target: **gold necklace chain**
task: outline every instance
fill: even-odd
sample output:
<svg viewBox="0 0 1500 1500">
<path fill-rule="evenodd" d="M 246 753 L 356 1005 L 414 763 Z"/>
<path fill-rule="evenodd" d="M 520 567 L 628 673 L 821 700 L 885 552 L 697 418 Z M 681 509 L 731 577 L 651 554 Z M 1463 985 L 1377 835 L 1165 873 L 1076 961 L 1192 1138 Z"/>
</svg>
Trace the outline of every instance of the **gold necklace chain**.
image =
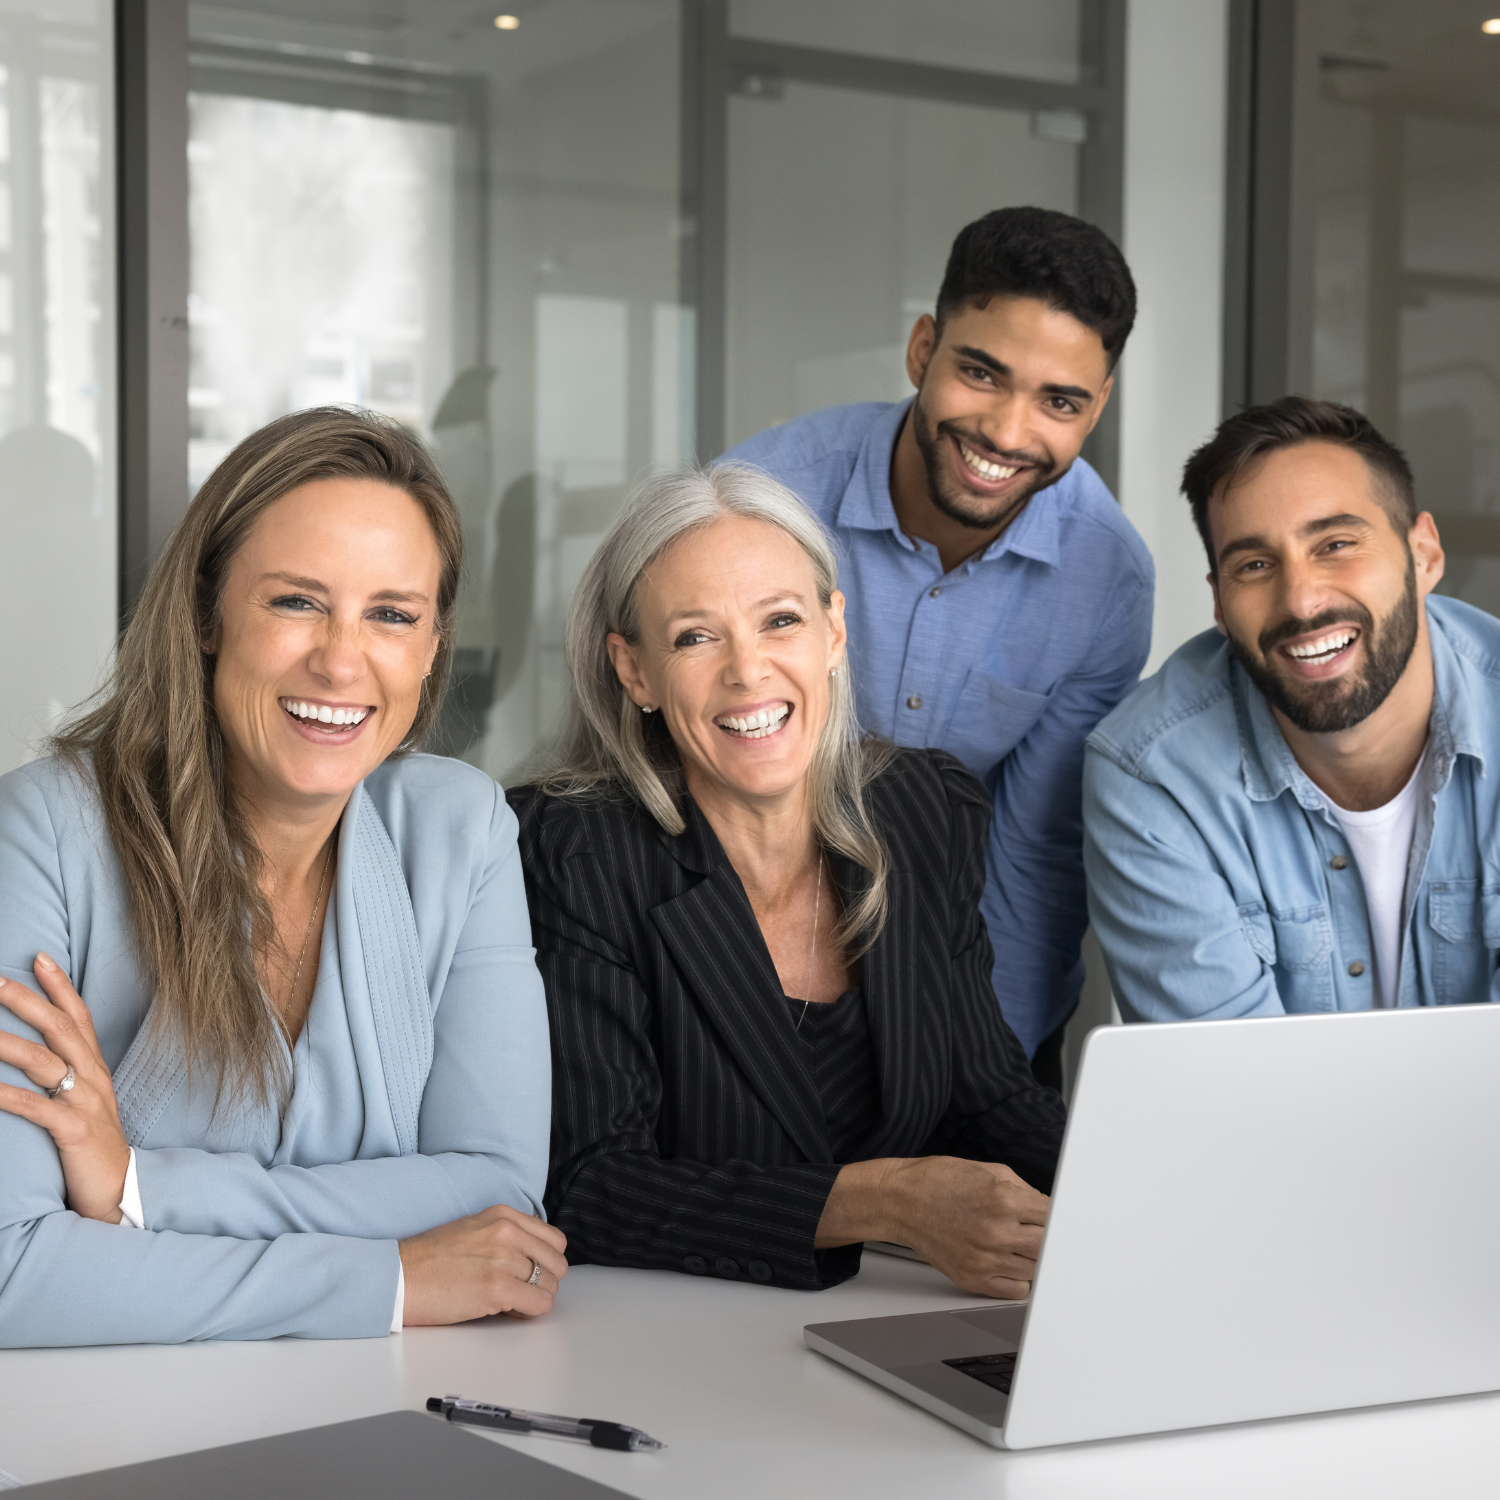
<svg viewBox="0 0 1500 1500">
<path fill-rule="evenodd" d="M 284 1007 L 280 1007 L 279 1011 L 285 1028 L 285 1016 L 294 1003 L 312 929 L 319 909 L 322 903 L 325 886 L 331 864 L 334 842 L 330 835 L 318 889 L 300 950 L 292 984 Z"/>
<path fill-rule="evenodd" d="M 814 979 L 813 967 L 815 959 L 824 868 L 824 857 L 820 851 L 818 863 L 815 908 L 815 917 L 807 967 L 808 980 Z M 794 1031 L 799 1032 L 808 1010 L 811 1001 L 805 998 L 803 1011 L 799 1015 Z"/>
</svg>

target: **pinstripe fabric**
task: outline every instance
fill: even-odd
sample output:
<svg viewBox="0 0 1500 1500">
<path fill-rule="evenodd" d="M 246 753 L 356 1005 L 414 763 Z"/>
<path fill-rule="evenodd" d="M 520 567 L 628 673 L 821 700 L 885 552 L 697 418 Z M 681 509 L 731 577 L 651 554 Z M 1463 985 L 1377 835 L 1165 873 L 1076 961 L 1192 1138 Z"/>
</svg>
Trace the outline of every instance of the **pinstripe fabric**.
<svg viewBox="0 0 1500 1500">
<path fill-rule="evenodd" d="M 812 1004 L 789 998 L 786 1003 L 811 1071 L 822 1108 L 833 1160 L 838 1164 L 859 1159 L 860 1147 L 879 1119 L 880 1096 L 862 991 L 856 987 L 829 1004 Z"/>
<path fill-rule="evenodd" d="M 552 1025 L 554 1102 L 548 1213 L 568 1235 L 570 1260 L 740 1276 L 803 1289 L 833 1284 L 858 1269 L 858 1246 L 815 1253 L 814 1232 L 838 1168 L 833 1162 L 814 1079 L 747 897 L 710 826 L 690 801 L 685 833 L 670 838 L 633 801 L 560 799 L 524 787 L 509 794 L 519 820 L 534 934 Z M 990 941 L 979 912 L 990 811 L 983 787 L 944 751 L 903 750 L 869 792 L 892 855 L 889 920 L 860 967 L 881 1098 L 878 1116 L 855 1159 L 942 1153 L 1004 1162 L 1040 1189 L 1049 1191 L 1064 1124 L 1061 1099 L 1037 1083 L 993 999 Z M 845 892 L 857 891 L 864 872 L 835 856 L 830 866 Z"/>
</svg>

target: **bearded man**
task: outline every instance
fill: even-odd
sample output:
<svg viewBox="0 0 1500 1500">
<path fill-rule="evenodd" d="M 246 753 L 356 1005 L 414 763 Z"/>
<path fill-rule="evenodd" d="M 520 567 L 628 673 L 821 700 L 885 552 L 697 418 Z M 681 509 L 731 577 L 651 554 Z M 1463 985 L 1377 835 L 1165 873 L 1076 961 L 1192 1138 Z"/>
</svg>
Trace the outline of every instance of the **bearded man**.
<svg viewBox="0 0 1500 1500">
<path fill-rule="evenodd" d="M 1043 1082 L 1059 1085 L 1062 1027 L 1078 1001 L 1080 940 L 1088 922 L 1082 865 L 1081 782 L 1084 739 L 1136 681 L 1149 649 L 1154 580 L 1150 554 L 1080 450 L 1104 411 L 1135 312 L 1135 288 L 1121 253 L 1102 231 L 1068 215 L 1033 207 L 996 210 L 962 230 L 954 242 L 934 312 L 917 319 L 907 346 L 907 370 L 917 396 L 898 404 L 869 403 L 813 413 L 764 432 L 725 456 L 763 468 L 800 495 L 840 540 L 851 668 L 863 727 L 904 745 L 947 748 L 987 785 L 993 802 L 984 910 L 998 1002 Z"/>
<path fill-rule="evenodd" d="M 1418 511 L 1407 461 L 1359 412 L 1331 403 L 1292 397 L 1230 417 L 1185 466 L 1183 488 L 1208 553 L 1217 627 L 1184 645 L 1090 736 L 1085 777 L 1086 852 L 1092 913 L 1123 1013 L 1135 1020 L 1209 1019 L 1485 1001 L 1500 998 L 1500 622 L 1465 603 L 1431 594 L 1444 572 L 1444 554 L 1431 514 Z"/>
</svg>

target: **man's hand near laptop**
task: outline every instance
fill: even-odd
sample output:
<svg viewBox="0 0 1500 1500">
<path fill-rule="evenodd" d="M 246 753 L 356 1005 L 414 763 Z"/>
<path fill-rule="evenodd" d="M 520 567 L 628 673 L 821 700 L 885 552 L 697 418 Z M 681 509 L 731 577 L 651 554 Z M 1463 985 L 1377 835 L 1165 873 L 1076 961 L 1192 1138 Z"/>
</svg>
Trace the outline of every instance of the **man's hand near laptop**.
<svg viewBox="0 0 1500 1500">
<path fill-rule="evenodd" d="M 848 1164 L 840 1170 L 819 1222 L 814 1244 L 820 1249 L 865 1241 L 888 1241 L 909 1246 L 963 1290 L 999 1299 L 1021 1300 L 1029 1296 L 1051 1201 L 1003 1165 L 944 1156 L 913 1158 L 888 1158 Z"/>
</svg>

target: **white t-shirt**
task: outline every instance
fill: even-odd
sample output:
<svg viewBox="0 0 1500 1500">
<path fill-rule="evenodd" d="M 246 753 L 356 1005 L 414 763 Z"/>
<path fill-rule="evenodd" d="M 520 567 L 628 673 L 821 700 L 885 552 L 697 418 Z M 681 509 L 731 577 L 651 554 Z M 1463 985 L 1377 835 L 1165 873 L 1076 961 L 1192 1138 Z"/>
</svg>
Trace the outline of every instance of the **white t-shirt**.
<svg viewBox="0 0 1500 1500">
<path fill-rule="evenodd" d="M 1398 1002 L 1404 897 L 1408 864 L 1415 832 L 1421 774 L 1426 757 L 1425 749 L 1411 777 L 1396 797 L 1382 807 L 1366 811 L 1346 810 L 1325 797 L 1326 803 L 1345 833 L 1364 887 L 1372 934 L 1373 988 L 1376 1008 L 1394 1008 Z"/>
</svg>

